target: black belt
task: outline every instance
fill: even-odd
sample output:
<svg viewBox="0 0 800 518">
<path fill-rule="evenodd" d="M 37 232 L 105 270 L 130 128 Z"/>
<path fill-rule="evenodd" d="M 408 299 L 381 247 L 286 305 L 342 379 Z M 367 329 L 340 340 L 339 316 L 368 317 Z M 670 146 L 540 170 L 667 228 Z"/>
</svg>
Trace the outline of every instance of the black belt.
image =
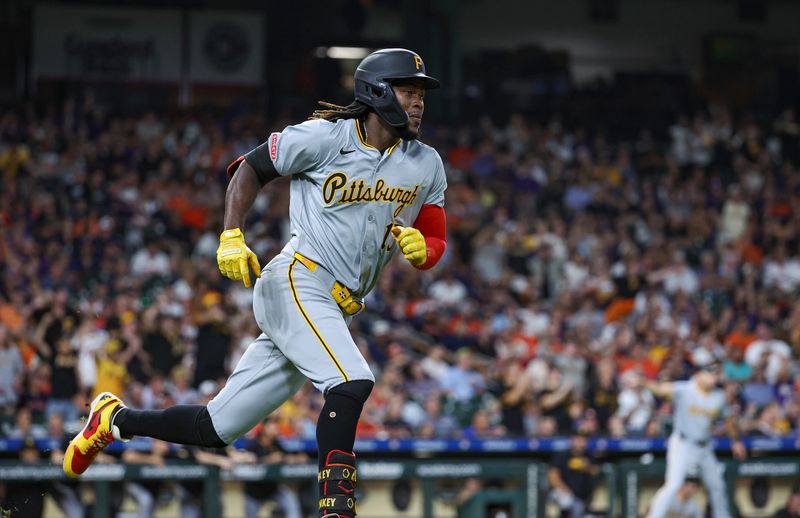
<svg viewBox="0 0 800 518">
<path fill-rule="evenodd" d="M 709 444 L 709 440 L 701 441 L 692 440 L 681 432 L 678 432 L 680 438 L 684 440 L 700 447 L 705 447 Z"/>
</svg>

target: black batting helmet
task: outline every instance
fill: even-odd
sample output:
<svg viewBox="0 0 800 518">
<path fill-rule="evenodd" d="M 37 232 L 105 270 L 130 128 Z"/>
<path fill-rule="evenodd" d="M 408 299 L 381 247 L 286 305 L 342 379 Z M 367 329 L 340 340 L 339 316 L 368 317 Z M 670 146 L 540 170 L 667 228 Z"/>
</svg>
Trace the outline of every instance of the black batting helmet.
<svg viewBox="0 0 800 518">
<path fill-rule="evenodd" d="M 409 50 L 398 48 L 378 50 L 365 57 L 357 67 L 354 78 L 355 82 L 355 95 L 356 99 L 373 108 L 382 119 L 391 126 L 397 128 L 403 128 L 408 122 L 408 116 L 399 103 L 391 86 L 391 82 L 403 79 L 419 78 L 424 80 L 425 89 L 434 89 L 439 88 L 440 84 L 438 80 L 427 75 L 424 63 L 419 55 Z"/>
</svg>

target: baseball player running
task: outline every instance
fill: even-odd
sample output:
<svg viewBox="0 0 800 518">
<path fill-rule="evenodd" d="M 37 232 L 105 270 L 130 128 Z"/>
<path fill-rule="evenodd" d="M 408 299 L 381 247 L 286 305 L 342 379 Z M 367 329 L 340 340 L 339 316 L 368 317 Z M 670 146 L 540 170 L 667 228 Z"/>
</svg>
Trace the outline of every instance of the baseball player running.
<svg viewBox="0 0 800 518">
<path fill-rule="evenodd" d="M 703 367 L 688 381 L 659 383 L 643 380 L 646 387 L 659 397 L 672 399 L 674 410 L 674 428 L 667 445 L 667 466 L 665 483 L 655 496 L 648 518 L 664 518 L 668 516 L 668 509 L 687 478 L 698 471 L 709 495 L 714 518 L 730 518 L 722 467 L 715 456 L 712 443 L 712 423 L 722 414 L 725 403 L 723 391 L 717 387 L 720 376 L 720 364 L 716 362 Z M 732 440 L 732 452 L 736 458 L 743 459 L 746 455 L 745 447 L 738 437 L 738 431 L 732 416 L 726 416 L 726 428 Z"/>
<path fill-rule="evenodd" d="M 309 378 L 326 399 L 317 423 L 319 461 L 320 516 L 350 518 L 356 515 L 354 492 L 357 480 L 353 449 L 356 427 L 362 408 L 373 387 L 374 377 L 347 329 L 352 318 L 364 309 L 363 297 L 375 286 L 380 274 L 397 249 L 417 269 L 429 269 L 437 263 L 445 251 L 445 216 L 443 208 L 446 179 L 442 162 L 435 150 L 417 141 L 423 114 L 425 90 L 439 88 L 439 81 L 427 75 L 421 56 L 405 49 L 384 49 L 368 55 L 355 71 L 355 100 L 346 107 L 320 102 L 325 109 L 313 112 L 311 119 L 270 135 L 266 142 L 235 161 L 227 170 L 232 177 L 226 193 L 224 225 L 217 254 L 220 273 L 251 287 L 250 267 L 255 277 L 253 310 L 262 333 L 248 348 L 222 390 L 208 405 L 182 405 L 156 411 L 129 410 L 115 394 L 102 393 L 93 401 L 85 429 L 70 443 L 62 468 L 69 476 L 79 476 L 109 442 L 141 435 L 184 444 L 221 448 L 233 442 L 294 394 Z M 246 246 L 242 226 L 260 188 L 279 176 L 290 176 L 290 217 L 292 236 L 282 251 L 261 270 L 257 256 Z"/>
</svg>

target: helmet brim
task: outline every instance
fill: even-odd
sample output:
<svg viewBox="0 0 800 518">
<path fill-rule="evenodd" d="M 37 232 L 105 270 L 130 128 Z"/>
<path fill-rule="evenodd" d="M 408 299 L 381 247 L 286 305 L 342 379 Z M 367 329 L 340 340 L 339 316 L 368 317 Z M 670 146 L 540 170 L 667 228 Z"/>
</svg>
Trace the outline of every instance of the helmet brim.
<svg viewBox="0 0 800 518">
<path fill-rule="evenodd" d="M 423 79 L 425 90 L 431 90 L 440 88 L 440 81 L 435 78 L 426 75 L 421 73 L 403 76 L 385 77 L 384 80 L 390 84 L 393 84 L 400 81 L 410 79 Z"/>
</svg>

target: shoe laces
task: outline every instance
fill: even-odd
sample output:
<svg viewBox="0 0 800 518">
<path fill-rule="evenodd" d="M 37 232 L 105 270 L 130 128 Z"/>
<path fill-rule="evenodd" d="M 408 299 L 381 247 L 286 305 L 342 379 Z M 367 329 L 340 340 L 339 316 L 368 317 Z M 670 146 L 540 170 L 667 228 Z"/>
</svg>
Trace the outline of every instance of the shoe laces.
<svg viewBox="0 0 800 518">
<path fill-rule="evenodd" d="M 114 439 L 111 433 L 106 431 L 98 433 L 88 440 L 89 444 L 88 448 L 84 453 L 94 456 L 100 451 L 110 444 Z"/>
</svg>

